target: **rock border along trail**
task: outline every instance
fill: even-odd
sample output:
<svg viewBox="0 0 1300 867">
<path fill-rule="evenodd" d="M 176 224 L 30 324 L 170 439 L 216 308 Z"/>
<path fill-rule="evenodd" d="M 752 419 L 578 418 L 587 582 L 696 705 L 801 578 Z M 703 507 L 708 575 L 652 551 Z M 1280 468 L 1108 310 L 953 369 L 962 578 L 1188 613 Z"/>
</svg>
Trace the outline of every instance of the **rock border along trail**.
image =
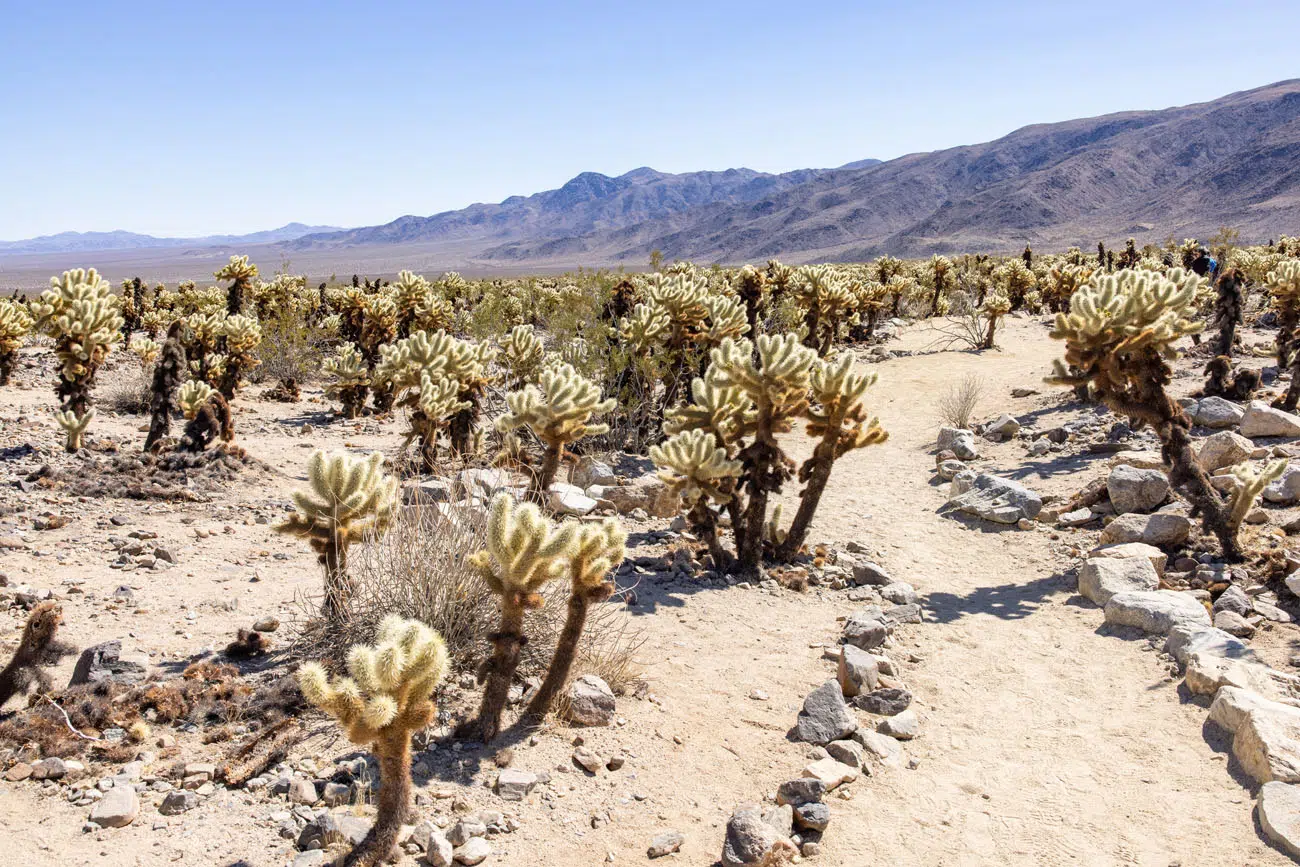
<svg viewBox="0 0 1300 867">
<path fill-rule="evenodd" d="M 828 834 L 825 853 L 834 864 L 886 856 L 907 864 L 1211 864 L 1258 865 L 1291 863 L 1256 833 L 1253 792 L 1226 772 L 1228 740 L 1206 724 L 1205 705 L 1184 702 L 1179 683 L 1146 640 L 1120 640 L 1102 631 L 1102 611 L 1075 593 L 1071 558 L 1056 553 L 1047 528 L 1030 531 L 938 515 L 948 485 L 926 492 L 921 486 L 934 475 L 933 443 L 939 423 L 934 404 L 943 386 L 971 372 L 985 380 L 980 419 L 1004 410 L 1017 414 L 1057 403 L 1052 387 L 1040 384 L 1059 348 L 1039 322 L 1015 322 L 1001 352 L 904 356 L 882 363 L 873 406 L 891 435 L 884 445 L 851 455 L 837 466 L 813 538 L 867 540 L 881 548 L 884 566 L 922 591 L 928 623 L 911 633 L 922 661 L 906 674 L 922 719 L 921 737 L 907 745 L 919 767 L 880 775 L 851 810 L 869 810 L 869 835 Z M 1088 475 L 1052 475 L 1049 459 L 1027 459 L 1019 448 L 1011 459 L 992 464 L 1042 493 L 1072 494 Z M 1045 397 L 1011 400 L 1012 387 L 1039 388 Z M 1036 473 L 1017 472 L 1017 464 L 1039 469 Z"/>
</svg>

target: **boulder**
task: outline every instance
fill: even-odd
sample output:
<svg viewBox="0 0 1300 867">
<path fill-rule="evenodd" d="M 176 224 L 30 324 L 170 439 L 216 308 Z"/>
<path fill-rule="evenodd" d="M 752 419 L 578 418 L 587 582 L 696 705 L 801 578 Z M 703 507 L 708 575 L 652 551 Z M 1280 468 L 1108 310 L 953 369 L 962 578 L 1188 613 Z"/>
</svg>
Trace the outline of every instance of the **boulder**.
<svg viewBox="0 0 1300 867">
<path fill-rule="evenodd" d="M 1225 589 L 1213 603 L 1213 612 L 1230 611 L 1242 616 L 1250 616 L 1254 611 L 1254 606 L 1251 599 L 1240 586 L 1234 584 Z"/>
<path fill-rule="evenodd" d="M 1228 428 L 1238 425 L 1245 413 L 1245 409 L 1238 405 L 1218 396 L 1203 398 L 1188 411 L 1195 424 L 1211 428 Z"/>
<path fill-rule="evenodd" d="M 937 472 L 940 478 L 946 481 L 951 481 L 958 474 L 968 469 L 967 465 L 959 460 L 951 459 L 940 462 L 937 467 Z"/>
<path fill-rule="evenodd" d="M 901 713 L 908 708 L 912 700 L 912 695 L 909 690 L 901 687 L 886 687 L 859 695 L 854 700 L 854 705 L 873 714 L 892 716 Z"/>
<path fill-rule="evenodd" d="M 830 680 L 809 694 L 805 700 L 796 722 L 795 733 L 798 740 L 819 745 L 823 745 L 849 736 L 857 729 L 858 723 L 845 701 L 838 681 Z"/>
<path fill-rule="evenodd" d="M 1082 508 L 1063 513 L 1059 515 L 1056 522 L 1058 526 L 1070 528 L 1083 526 L 1095 520 L 1098 516 L 1088 508 Z"/>
<path fill-rule="evenodd" d="M 1150 560 L 1144 557 L 1115 558 L 1111 557 L 1102 557 L 1088 559 L 1078 573 L 1078 592 L 1099 606 L 1104 606 L 1115 594 L 1128 591 L 1153 591 L 1158 589 L 1160 579 Z"/>
<path fill-rule="evenodd" d="M 1293 414 L 1272 407 L 1262 401 L 1251 401 L 1239 423 L 1239 432 L 1246 437 L 1300 437 L 1300 418 Z"/>
<path fill-rule="evenodd" d="M 1244 771 L 1259 783 L 1277 780 L 1288 783 L 1300 782 L 1300 709 L 1282 705 L 1272 704 L 1253 707 L 1247 711 L 1237 727 L 1233 740 L 1233 754 Z"/>
<path fill-rule="evenodd" d="M 1192 653 L 1203 652 L 1225 658 L 1255 660 L 1256 656 L 1252 650 L 1240 640 L 1222 630 L 1197 624 L 1188 623 L 1176 625 L 1170 632 L 1164 646 L 1165 652 L 1171 655 L 1182 665 L 1186 665 Z"/>
<path fill-rule="evenodd" d="M 844 696 L 851 697 L 876 689 L 879 681 L 879 667 L 874 656 L 852 644 L 846 644 L 841 647 L 837 674 L 837 678 Z"/>
<path fill-rule="evenodd" d="M 1234 611 L 1225 610 L 1213 612 L 1213 626 L 1239 638 L 1250 638 L 1256 633 L 1256 626 L 1245 617 Z"/>
<path fill-rule="evenodd" d="M 1289 464 L 1279 478 L 1269 484 L 1263 492 L 1262 496 L 1268 502 L 1286 505 L 1291 505 L 1300 500 L 1300 466 Z"/>
<path fill-rule="evenodd" d="M 1152 545 L 1139 542 L 1129 542 L 1105 545 L 1101 545 L 1091 550 L 1088 555 L 1088 559 L 1107 558 L 1125 559 L 1123 558 L 1141 557 L 1149 560 L 1158 575 L 1163 576 L 1166 567 L 1167 557 L 1160 549 Z"/>
<path fill-rule="evenodd" d="M 942 427 L 939 432 L 937 443 L 938 451 L 951 451 L 959 459 L 965 461 L 978 458 L 979 454 L 974 433 L 971 430 L 951 427 Z"/>
<path fill-rule="evenodd" d="M 502 770 L 497 778 L 496 787 L 497 794 L 504 800 L 511 801 L 522 801 L 532 790 L 536 786 L 538 779 L 536 774 L 520 770 L 507 768 Z"/>
<path fill-rule="evenodd" d="M 586 495 L 582 489 L 573 485 L 556 482 L 549 487 L 547 495 L 547 504 L 551 511 L 558 515 L 565 516 L 581 517 L 589 514 L 597 508 L 597 501 Z"/>
<path fill-rule="evenodd" d="M 1228 659 L 1208 653 L 1191 653 L 1186 664 L 1185 684 L 1191 694 L 1214 696 L 1224 686 L 1249 690 L 1270 700 L 1286 696 L 1287 682 L 1296 680 L 1253 661 Z"/>
<path fill-rule="evenodd" d="M 1248 439 L 1233 431 L 1225 430 L 1212 435 L 1203 442 L 1198 455 L 1198 459 L 1203 468 L 1210 473 L 1231 467 L 1248 459 L 1254 450 L 1254 444 Z"/>
<path fill-rule="evenodd" d="M 89 817 L 91 821 L 102 827 L 116 828 L 128 825 L 138 816 L 140 808 L 140 800 L 133 786 L 125 786 L 115 786 L 107 791 L 101 799 L 95 804 Z"/>
<path fill-rule="evenodd" d="M 1271 841 L 1295 861 L 1300 862 L 1300 786 L 1273 781 L 1267 783 L 1261 788 L 1257 804 L 1257 815 L 1262 830 Z"/>
<path fill-rule="evenodd" d="M 994 522 L 1006 524 L 1016 524 L 1022 519 L 1035 520 L 1042 509 L 1042 501 L 1039 495 L 1017 482 L 985 473 L 976 476 L 969 489 L 947 501 L 949 506 Z"/>
<path fill-rule="evenodd" d="M 1191 525 L 1189 519 L 1181 515 L 1161 512 L 1148 515 L 1132 513 L 1121 516 L 1115 519 L 1102 530 L 1100 541 L 1105 544 L 1140 542 L 1155 546 L 1177 545 L 1185 542 L 1190 533 Z"/>
<path fill-rule="evenodd" d="M 984 426 L 983 432 L 986 437 L 995 437 L 1002 439 L 1013 437 L 1020 431 L 1021 425 L 1017 419 L 1009 414 L 1004 413 Z"/>
<path fill-rule="evenodd" d="M 1161 469 L 1141 469 L 1128 465 L 1120 465 L 1113 469 L 1107 478 L 1107 490 L 1110 501 L 1116 513 L 1121 515 L 1132 512 L 1147 512 L 1157 507 L 1167 499 L 1170 488 L 1167 476 Z"/>
<path fill-rule="evenodd" d="M 1204 606 L 1193 596 L 1178 591 L 1166 590 L 1128 591 L 1117 593 L 1109 599 L 1104 608 L 1106 622 L 1113 625 L 1136 627 L 1148 633 L 1167 634 L 1177 625 L 1185 624 L 1211 626 L 1210 617 Z"/>
<path fill-rule="evenodd" d="M 614 694 L 605 681 L 597 676 L 588 674 L 578 678 L 570 688 L 566 717 L 570 723 L 583 726 L 608 726 L 613 722 L 616 706 Z"/>
<path fill-rule="evenodd" d="M 901 767 L 904 763 L 904 752 L 902 747 L 896 739 L 882 733 L 866 728 L 860 728 L 852 737 L 854 742 L 859 743 L 869 755 L 875 758 L 883 764 L 893 767 Z"/>
<path fill-rule="evenodd" d="M 1248 689 L 1231 686 L 1223 686 L 1219 690 L 1210 706 L 1209 720 L 1229 733 L 1235 733 L 1250 712 L 1256 709 L 1272 710 L 1284 713 L 1289 710 L 1300 712 L 1300 710 L 1288 704 L 1270 700 Z"/>
<path fill-rule="evenodd" d="M 774 867 L 797 856 L 798 851 L 790 839 L 764 821 L 761 808 L 756 805 L 743 805 L 735 810 L 728 822 L 721 860 L 722 867 Z"/>
<path fill-rule="evenodd" d="M 879 565 L 870 561 L 858 561 L 853 564 L 852 572 L 854 584 L 860 586 L 868 585 L 881 586 L 893 583 L 893 578 Z"/>
<path fill-rule="evenodd" d="M 894 716 L 881 720 L 877 727 L 877 732 L 899 740 L 911 740 L 919 734 L 919 720 L 914 711 L 909 709 Z"/>
<path fill-rule="evenodd" d="M 889 626 L 884 621 L 884 613 L 879 607 L 871 606 L 850 616 L 846 621 L 842 635 L 842 641 L 847 644 L 851 644 L 863 650 L 870 650 L 884 643 L 890 631 Z"/>
</svg>

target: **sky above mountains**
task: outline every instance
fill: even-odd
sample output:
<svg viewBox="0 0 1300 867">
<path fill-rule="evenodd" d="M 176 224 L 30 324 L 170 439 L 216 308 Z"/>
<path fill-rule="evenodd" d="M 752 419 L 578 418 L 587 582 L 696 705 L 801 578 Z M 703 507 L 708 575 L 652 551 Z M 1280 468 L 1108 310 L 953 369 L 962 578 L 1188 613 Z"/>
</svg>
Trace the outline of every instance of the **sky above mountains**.
<svg viewBox="0 0 1300 867">
<path fill-rule="evenodd" d="M 357 227 L 555 188 L 584 170 L 618 175 L 640 165 L 671 172 L 744 166 L 772 173 L 987 141 L 1026 124 L 1190 103 L 1296 76 L 1290 2 L 1093 4 L 824 2 L 793 6 L 764 0 L 651 4 L 484 2 L 91 3 L 8 4 L 0 32 L 0 104 L 5 106 L 6 131 L 0 145 L 0 240 L 68 231 L 124 229 L 161 236 L 244 233 L 296 221 Z"/>
</svg>

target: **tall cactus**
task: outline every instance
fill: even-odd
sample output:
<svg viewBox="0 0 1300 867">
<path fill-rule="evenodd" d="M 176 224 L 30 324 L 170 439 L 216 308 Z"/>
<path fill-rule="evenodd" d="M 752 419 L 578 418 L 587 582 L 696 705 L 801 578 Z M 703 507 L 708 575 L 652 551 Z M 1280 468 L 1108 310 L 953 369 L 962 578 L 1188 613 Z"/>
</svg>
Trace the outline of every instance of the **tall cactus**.
<svg viewBox="0 0 1300 867">
<path fill-rule="evenodd" d="M 1300 394 L 1300 385 L 1297 381 L 1297 374 L 1300 370 L 1300 260 L 1279 261 L 1274 269 L 1266 274 L 1266 286 L 1272 296 L 1278 319 L 1277 354 L 1279 370 L 1292 368 L 1292 381 L 1285 395 L 1273 404 L 1291 412 L 1295 411 Z"/>
<path fill-rule="evenodd" d="M 33 320 L 23 305 L 8 299 L 0 299 L 0 386 L 9 385 L 18 350 L 22 347 L 33 326 Z"/>
<path fill-rule="evenodd" d="M 155 451 L 170 433 L 171 414 L 177 408 L 176 394 L 186 376 L 187 360 L 183 344 L 184 320 L 176 320 L 170 326 L 157 363 L 154 368 L 150 402 L 150 425 L 144 448 L 146 452 Z"/>
<path fill-rule="evenodd" d="M 232 255 L 228 263 L 213 274 L 216 279 L 233 281 L 227 291 L 226 313 L 231 316 L 243 313 L 247 294 L 251 286 L 251 280 L 259 275 L 257 266 L 251 263 L 248 256 Z"/>
<path fill-rule="evenodd" d="M 382 533 L 390 523 L 397 505 L 397 480 L 382 471 L 383 455 L 378 451 L 363 459 L 344 452 L 327 453 L 317 450 L 308 460 L 309 490 L 297 490 L 293 495 L 296 511 L 285 523 L 276 527 L 279 531 L 304 537 L 318 554 L 325 571 L 325 613 L 331 621 L 338 620 L 346 609 L 352 589 L 347 570 L 347 554 L 352 541 L 367 532 Z"/>
<path fill-rule="evenodd" d="M 330 679 L 321 664 L 309 663 L 300 668 L 298 677 L 305 699 L 335 717 L 351 742 L 372 748 L 380 765 L 380 785 L 375 823 L 366 836 L 343 860 L 345 867 L 370 867 L 384 862 L 394 850 L 402 826 L 411 815 L 411 734 L 429 725 L 434 717 L 433 694 L 448 672 L 448 654 L 443 640 L 437 633 L 420 622 L 391 615 L 380 622 L 374 646 L 354 645 L 347 658 L 348 676 Z"/>
<path fill-rule="evenodd" d="M 501 341 L 501 352 L 502 360 L 510 375 L 509 385 L 513 389 L 519 389 L 532 380 L 541 369 L 546 356 L 545 350 L 541 340 L 534 334 L 534 327 L 529 324 L 521 324 L 513 327 Z"/>
<path fill-rule="evenodd" d="M 77 420 L 71 427 L 61 417 L 59 421 L 68 433 L 67 450 L 76 451 L 89 419 L 90 395 L 96 373 L 110 353 L 122 326 L 120 310 L 121 298 L 113 293 L 110 284 L 94 270 L 74 269 L 66 272 L 59 278 L 51 278 L 51 287 L 32 305 L 36 327 L 54 339 L 56 352 L 60 365 L 60 378 L 56 393 L 60 399 L 62 414 Z"/>
<path fill-rule="evenodd" d="M 224 397 L 228 400 L 232 400 L 244 377 L 261 363 L 254 353 L 262 341 L 262 332 L 260 324 L 253 318 L 238 314 L 227 316 L 223 324 L 221 333 L 225 340 L 225 361 L 218 387 Z"/>
<path fill-rule="evenodd" d="M 1070 312 L 1058 314 L 1052 336 L 1066 343 L 1065 361 L 1057 360 L 1052 382 L 1072 386 L 1085 385 L 1114 412 L 1128 416 L 1137 428 L 1149 424 L 1161 440 L 1164 462 L 1170 466 L 1170 484 L 1200 512 L 1204 529 L 1219 538 L 1225 559 L 1236 561 L 1243 556 L 1231 519 L 1230 506 L 1214 488 L 1198 460 L 1190 435 L 1191 419 L 1166 391 L 1172 377 L 1169 361 L 1177 356 L 1176 341 L 1203 330 L 1203 323 L 1196 320 L 1195 302 L 1202 280 L 1194 274 L 1175 267 L 1167 275 L 1145 270 L 1123 270 L 1113 275 L 1094 276 L 1093 282 L 1077 291 L 1071 301 Z"/>
<path fill-rule="evenodd" d="M 526 639 L 523 631 L 525 611 L 542 607 L 543 599 L 539 592 L 546 582 L 561 576 L 572 549 L 576 524 L 567 524 L 557 529 L 533 504 L 516 504 L 508 494 L 500 494 L 493 500 L 487 528 L 486 548 L 471 557 L 469 563 L 500 598 L 501 618 L 499 629 L 490 637 L 495 649 L 486 669 L 486 682 L 478 716 L 471 726 L 481 741 L 488 744 L 498 734 L 512 679 L 517 668 Z"/>
<path fill-rule="evenodd" d="M 855 371 L 853 352 L 845 351 L 834 359 L 818 362 L 811 374 L 812 407 L 808 411 L 807 434 L 818 442 L 812 454 L 800 467 L 799 478 L 805 486 L 800 496 L 800 505 L 784 538 L 777 547 L 775 556 L 778 561 L 790 561 L 804 543 L 814 514 L 829 479 L 834 462 L 851 451 L 884 442 L 888 436 L 875 418 L 868 419 L 863 402 L 867 391 L 877 380 L 876 375 Z"/>
<path fill-rule="evenodd" d="M 616 406 L 613 399 L 601 400 L 600 387 L 578 374 L 571 365 L 561 363 L 546 369 L 540 376 L 538 386 L 528 385 L 524 389 L 507 394 L 506 400 L 509 411 L 497 419 L 497 429 L 504 433 L 527 425 L 546 447 L 541 469 L 532 479 L 529 494 L 538 501 L 553 481 L 567 446 L 587 436 L 608 432 L 608 425 L 590 422 L 593 416 L 606 414 Z"/>
<path fill-rule="evenodd" d="M 626 534 L 615 519 L 607 519 L 597 524 L 582 524 L 575 531 L 566 565 L 570 581 L 570 590 L 566 617 L 546 677 L 524 713 L 524 720 L 539 721 L 549 713 L 555 698 L 568 679 L 591 605 L 608 599 L 615 589 L 608 575 L 625 557 Z"/>
</svg>

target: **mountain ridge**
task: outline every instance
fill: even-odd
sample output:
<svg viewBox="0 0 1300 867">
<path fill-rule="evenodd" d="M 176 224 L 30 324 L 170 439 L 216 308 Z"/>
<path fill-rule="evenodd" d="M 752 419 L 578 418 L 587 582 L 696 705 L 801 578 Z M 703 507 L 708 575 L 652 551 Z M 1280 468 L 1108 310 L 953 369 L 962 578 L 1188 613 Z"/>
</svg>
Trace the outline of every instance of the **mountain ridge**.
<svg viewBox="0 0 1300 867">
<path fill-rule="evenodd" d="M 240 235 L 211 235 L 192 238 L 160 237 L 121 230 L 102 232 L 82 232 L 70 231 L 13 241 L 0 241 L 0 254 L 9 253 L 19 254 L 89 252 L 193 246 L 197 247 L 240 244 L 271 244 L 294 240 L 304 235 L 326 231 L 337 231 L 337 227 L 308 225 L 297 222 L 292 222 L 278 228 Z"/>
</svg>

